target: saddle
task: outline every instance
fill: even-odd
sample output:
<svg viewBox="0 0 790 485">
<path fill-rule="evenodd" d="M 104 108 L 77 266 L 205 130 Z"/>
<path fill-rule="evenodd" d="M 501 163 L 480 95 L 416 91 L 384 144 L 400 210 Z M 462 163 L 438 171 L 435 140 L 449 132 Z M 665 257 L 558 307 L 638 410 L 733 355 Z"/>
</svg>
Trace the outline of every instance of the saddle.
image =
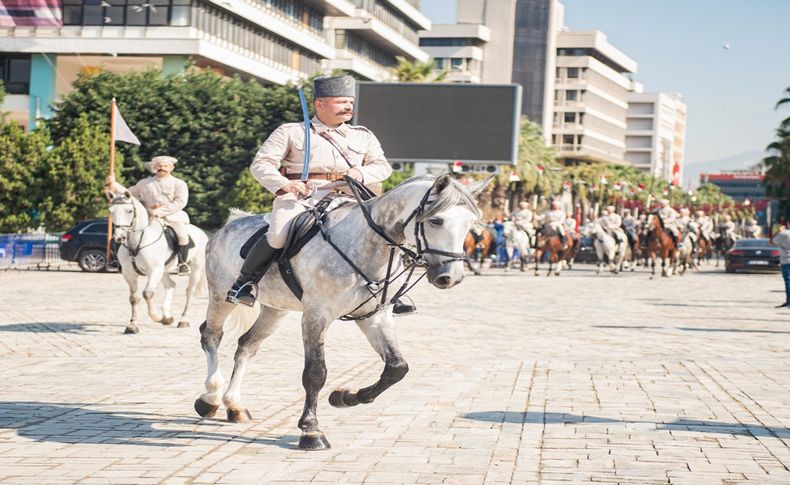
<svg viewBox="0 0 790 485">
<path fill-rule="evenodd" d="M 301 250 L 320 230 L 319 221 L 324 222 L 329 212 L 354 199 L 346 194 L 336 193 L 331 193 L 326 196 L 313 208 L 298 215 L 291 221 L 285 245 L 276 260 L 280 273 L 287 286 L 300 301 L 302 297 L 303 290 L 292 268 L 290 260 L 298 254 Z M 265 224 L 253 234 L 240 249 L 240 256 L 245 260 L 253 245 L 265 235 L 269 228 L 269 224 Z"/>
<path fill-rule="evenodd" d="M 171 254 L 166 261 L 164 266 L 166 266 L 177 256 L 179 247 L 178 240 L 175 230 L 170 226 L 165 226 L 164 231 L 164 235 L 169 247 L 171 251 Z M 189 242 L 187 246 L 190 249 L 195 247 L 195 243 L 191 236 L 189 238 Z"/>
</svg>

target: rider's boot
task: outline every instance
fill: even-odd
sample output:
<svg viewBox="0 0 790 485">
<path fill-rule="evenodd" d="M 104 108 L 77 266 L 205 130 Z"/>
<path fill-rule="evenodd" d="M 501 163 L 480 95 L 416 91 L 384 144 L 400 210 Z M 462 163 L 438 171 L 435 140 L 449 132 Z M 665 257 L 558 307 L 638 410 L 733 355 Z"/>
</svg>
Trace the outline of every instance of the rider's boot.
<svg viewBox="0 0 790 485">
<path fill-rule="evenodd" d="M 678 243 L 678 235 L 670 231 L 669 234 L 673 241 L 675 247 L 677 248 L 679 244 Z"/>
<path fill-rule="evenodd" d="M 188 244 L 184 245 L 179 245 L 177 254 L 178 262 L 177 275 L 187 275 L 191 273 L 191 269 L 187 262 L 189 246 Z"/>
<path fill-rule="evenodd" d="M 400 316 L 417 312 L 416 306 L 409 304 L 405 303 L 398 298 L 392 301 L 394 305 L 393 306 L 393 314 Z"/>
<path fill-rule="evenodd" d="M 252 307 L 255 303 L 256 299 L 253 290 L 257 283 L 280 253 L 280 249 L 272 248 L 265 237 L 261 237 L 253 246 L 250 250 L 241 268 L 240 275 L 227 294 L 226 301 L 234 304 L 239 303 Z"/>
</svg>

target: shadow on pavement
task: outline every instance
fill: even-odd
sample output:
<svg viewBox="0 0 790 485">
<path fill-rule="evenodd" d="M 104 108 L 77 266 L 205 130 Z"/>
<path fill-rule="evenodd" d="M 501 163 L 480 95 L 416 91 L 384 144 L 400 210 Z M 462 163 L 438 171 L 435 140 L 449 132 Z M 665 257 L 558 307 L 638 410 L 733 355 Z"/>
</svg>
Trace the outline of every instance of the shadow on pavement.
<svg viewBox="0 0 790 485">
<path fill-rule="evenodd" d="M 643 330 L 654 329 L 673 330 L 677 330 L 697 332 L 721 332 L 744 333 L 780 334 L 790 334 L 790 331 L 758 329 L 743 329 L 713 328 L 691 327 L 667 327 L 643 325 L 592 325 L 591 328 L 616 329 Z M 768 321 L 774 322 L 777 320 L 765 320 Z"/>
<path fill-rule="evenodd" d="M 497 423 L 534 424 L 589 424 L 612 423 L 655 425 L 656 430 L 664 430 L 727 434 L 754 437 L 773 437 L 785 440 L 790 438 L 790 429 L 783 427 L 768 427 L 757 425 L 700 420 L 680 418 L 669 423 L 656 423 L 649 421 L 643 421 L 625 420 L 601 417 L 549 412 L 486 411 L 462 414 L 463 418 L 472 420 Z"/>
<path fill-rule="evenodd" d="M 0 325 L 0 332 L 22 332 L 45 333 L 73 333 L 71 334 L 99 332 L 99 330 L 86 328 L 91 326 L 98 327 L 101 325 L 95 324 L 72 323 L 52 322 L 32 322 L 30 323 L 15 323 Z"/>
<path fill-rule="evenodd" d="M 155 414 L 130 412 L 112 412 L 93 409 L 88 403 L 60 404 L 37 402 L 0 402 L 0 429 L 14 429 L 19 436 L 39 442 L 50 442 L 74 444 L 107 444 L 164 447 L 188 446 L 195 440 L 251 443 L 276 446 L 289 449 L 297 449 L 298 436 L 287 435 L 278 439 L 241 436 L 235 433 L 206 432 L 195 429 L 203 424 L 215 429 L 219 426 L 231 424 L 220 421 L 184 418 L 167 419 Z M 175 425 L 187 425 L 190 429 L 173 429 Z"/>
</svg>

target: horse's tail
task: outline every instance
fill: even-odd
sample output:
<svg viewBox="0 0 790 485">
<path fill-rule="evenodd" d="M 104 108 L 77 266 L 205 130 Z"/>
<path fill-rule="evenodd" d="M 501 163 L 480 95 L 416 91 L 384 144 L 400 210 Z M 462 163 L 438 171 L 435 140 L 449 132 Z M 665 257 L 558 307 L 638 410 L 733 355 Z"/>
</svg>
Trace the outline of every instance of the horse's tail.
<svg viewBox="0 0 790 485">
<path fill-rule="evenodd" d="M 223 331 L 237 336 L 242 336 L 253 326 L 260 312 L 260 306 L 249 307 L 241 304 L 237 304 L 224 323 L 223 327 Z"/>
<path fill-rule="evenodd" d="M 204 268 L 201 274 L 200 279 L 197 284 L 193 290 L 193 295 L 197 297 L 204 297 L 208 295 L 208 288 L 207 277 L 206 272 L 207 274 L 206 268 Z"/>
</svg>

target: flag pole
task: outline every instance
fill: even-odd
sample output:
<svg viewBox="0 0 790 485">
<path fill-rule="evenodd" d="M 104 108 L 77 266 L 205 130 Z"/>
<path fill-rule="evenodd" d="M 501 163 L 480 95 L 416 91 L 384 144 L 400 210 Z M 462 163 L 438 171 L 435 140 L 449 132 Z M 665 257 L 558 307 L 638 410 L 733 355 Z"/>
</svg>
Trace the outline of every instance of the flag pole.
<svg viewBox="0 0 790 485">
<path fill-rule="evenodd" d="M 115 120 L 116 102 L 113 96 L 111 104 L 110 136 L 110 149 L 109 172 L 110 177 L 114 177 L 115 139 Z M 111 261 L 111 248 L 112 226 L 112 217 L 110 213 L 108 213 L 106 249 L 105 269 L 109 268 Z"/>
</svg>

